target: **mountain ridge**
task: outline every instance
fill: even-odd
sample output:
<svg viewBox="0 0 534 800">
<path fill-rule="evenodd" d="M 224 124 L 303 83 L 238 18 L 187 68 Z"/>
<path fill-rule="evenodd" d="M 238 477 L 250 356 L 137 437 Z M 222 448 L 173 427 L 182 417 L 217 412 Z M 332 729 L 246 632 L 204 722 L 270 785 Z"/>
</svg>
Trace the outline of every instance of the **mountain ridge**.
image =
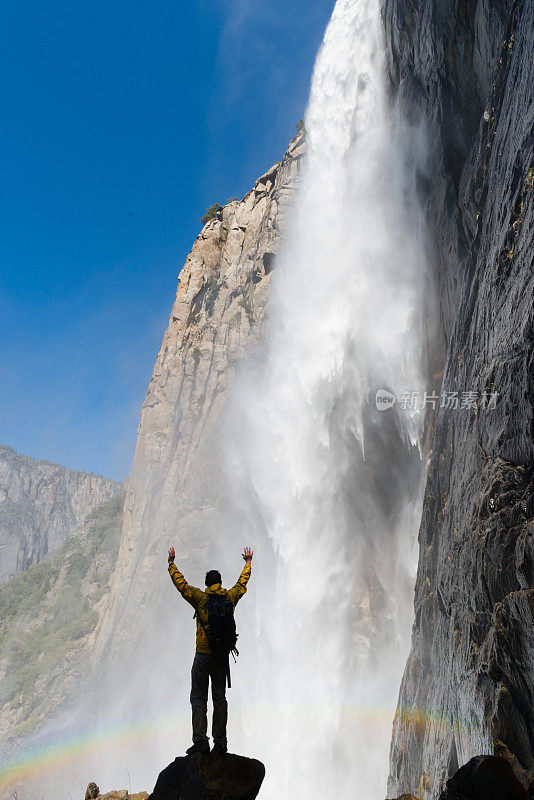
<svg viewBox="0 0 534 800">
<path fill-rule="evenodd" d="M 20 454 L 9 446 L 0 445 L 0 545 L 2 556 L 0 564 L 0 584 L 56 551 L 75 531 L 90 511 L 122 489 L 122 484 L 100 475 L 79 470 L 71 470 L 61 465 Z"/>
</svg>

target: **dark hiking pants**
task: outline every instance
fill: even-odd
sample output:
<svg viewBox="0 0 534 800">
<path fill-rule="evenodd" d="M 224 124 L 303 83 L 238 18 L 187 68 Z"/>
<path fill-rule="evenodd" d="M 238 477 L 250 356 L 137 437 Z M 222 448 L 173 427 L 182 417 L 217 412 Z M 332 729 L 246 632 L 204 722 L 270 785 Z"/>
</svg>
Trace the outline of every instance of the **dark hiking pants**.
<svg viewBox="0 0 534 800">
<path fill-rule="evenodd" d="M 207 732 L 207 717 L 208 683 L 211 678 L 211 684 L 213 707 L 212 735 L 215 745 L 226 747 L 227 743 L 226 733 L 227 721 L 226 682 L 227 659 L 197 652 L 195 655 L 191 672 L 191 693 L 190 698 L 192 709 L 193 743 L 203 743 L 208 741 Z"/>
</svg>

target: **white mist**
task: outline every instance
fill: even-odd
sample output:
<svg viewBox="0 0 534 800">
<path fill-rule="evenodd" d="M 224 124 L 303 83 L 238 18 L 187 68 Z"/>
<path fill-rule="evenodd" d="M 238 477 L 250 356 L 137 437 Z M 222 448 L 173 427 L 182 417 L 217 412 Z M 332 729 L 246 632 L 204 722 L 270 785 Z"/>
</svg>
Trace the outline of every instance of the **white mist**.
<svg viewBox="0 0 534 800">
<path fill-rule="evenodd" d="M 239 739 L 233 730 L 232 749 L 264 760 L 268 772 L 260 795 L 267 800 L 283 797 L 384 800 L 393 713 L 409 641 L 412 610 L 414 561 L 423 469 L 419 444 L 422 419 L 413 411 L 375 409 L 375 390 L 385 388 L 396 395 L 423 391 L 421 312 L 424 263 L 420 217 L 415 200 L 414 169 L 409 167 L 403 132 L 386 103 L 383 33 L 378 0 L 338 0 L 315 66 L 306 124 L 308 151 L 303 180 L 276 269 L 265 350 L 243 368 L 232 390 L 227 419 L 226 444 L 228 491 L 224 548 L 253 543 L 256 553 L 249 593 L 238 610 L 242 654 L 230 698 L 231 718 L 240 713 Z"/>
</svg>

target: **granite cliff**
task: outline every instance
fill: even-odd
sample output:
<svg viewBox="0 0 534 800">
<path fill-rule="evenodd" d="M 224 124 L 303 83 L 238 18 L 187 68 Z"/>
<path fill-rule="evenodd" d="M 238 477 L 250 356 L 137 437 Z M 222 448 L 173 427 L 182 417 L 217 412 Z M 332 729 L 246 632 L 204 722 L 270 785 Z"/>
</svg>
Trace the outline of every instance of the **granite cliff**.
<svg viewBox="0 0 534 800">
<path fill-rule="evenodd" d="M 223 481 L 214 433 L 238 362 L 261 340 L 276 253 L 298 179 L 300 162 L 306 148 L 303 131 L 292 140 L 285 155 L 260 178 L 242 200 L 233 200 L 219 210 L 217 217 L 207 222 L 198 236 L 180 274 L 175 301 L 141 411 L 135 455 L 126 495 L 122 541 L 109 599 L 109 611 L 100 624 L 94 662 L 108 667 L 117 677 L 120 673 L 122 649 L 146 645 L 145 638 L 155 616 L 177 624 L 167 601 L 168 577 L 165 568 L 165 551 L 172 542 L 178 543 L 177 558 L 185 571 L 204 563 L 209 540 L 216 540 L 216 533 L 210 529 L 210 518 Z M 167 636 L 165 624 L 161 624 L 159 635 Z M 160 642 L 162 653 L 169 651 L 164 641 Z"/>
<path fill-rule="evenodd" d="M 475 391 L 481 397 L 496 393 L 495 408 L 478 406 L 470 412 L 444 407 L 437 412 L 421 527 L 412 648 L 403 678 L 392 741 L 389 796 L 410 792 L 421 798 L 437 798 L 446 779 L 478 752 L 504 752 L 527 772 L 534 768 L 534 687 L 533 412 L 533 219 L 534 5 L 526 0 L 479 0 L 475 2 L 391 0 L 383 8 L 392 92 L 410 117 L 426 121 L 431 146 L 429 178 L 421 178 L 420 189 L 426 208 L 433 248 L 439 310 L 438 333 L 429 345 L 444 368 L 442 391 Z"/>
<path fill-rule="evenodd" d="M 90 512 L 104 501 L 120 492 L 122 485 L 103 476 L 67 469 L 57 464 L 38 460 L 18 454 L 10 447 L 0 446 L 0 584 L 57 550 L 76 530 Z"/>
</svg>

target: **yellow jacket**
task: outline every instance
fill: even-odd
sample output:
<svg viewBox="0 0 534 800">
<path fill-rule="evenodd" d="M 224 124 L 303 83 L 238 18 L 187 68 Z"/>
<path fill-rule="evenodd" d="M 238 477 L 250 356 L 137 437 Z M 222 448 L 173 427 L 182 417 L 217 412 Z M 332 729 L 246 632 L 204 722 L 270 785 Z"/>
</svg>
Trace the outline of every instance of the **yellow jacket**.
<svg viewBox="0 0 534 800">
<path fill-rule="evenodd" d="M 247 591 L 246 587 L 251 573 L 251 565 L 246 563 L 236 584 L 229 590 L 224 589 L 219 582 L 203 590 L 189 585 L 174 563 L 168 565 L 169 573 L 174 584 L 185 600 L 190 603 L 195 610 L 197 615 L 196 644 L 196 652 L 211 654 L 208 638 L 209 632 L 208 609 L 208 595 L 213 594 L 225 596 L 233 603 L 234 608 L 238 601 Z"/>
</svg>

